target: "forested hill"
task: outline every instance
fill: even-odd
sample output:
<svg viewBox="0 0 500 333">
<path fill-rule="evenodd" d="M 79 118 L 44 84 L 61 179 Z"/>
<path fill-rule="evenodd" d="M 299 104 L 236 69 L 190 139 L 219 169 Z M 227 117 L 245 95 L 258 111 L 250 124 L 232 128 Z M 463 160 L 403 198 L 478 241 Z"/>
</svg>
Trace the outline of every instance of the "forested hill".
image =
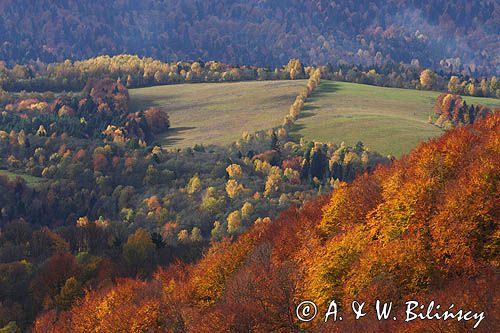
<svg viewBox="0 0 500 333">
<path fill-rule="evenodd" d="M 267 0 L 131 0 L 109 1 L 81 0 L 49 0 L 29 1 L 1 0 L 0 5 L 0 59 L 12 63 L 39 59 L 46 62 L 60 61 L 66 58 L 78 59 L 103 54 L 130 53 L 154 57 L 162 60 L 213 59 L 235 64 L 266 65 L 282 65 L 291 58 L 298 57 L 307 63 L 320 64 L 344 62 L 367 64 L 418 60 L 422 66 L 449 69 L 451 64 L 455 69 L 482 73 L 499 74 L 499 6 L 497 1 L 435 0 L 416 1 L 412 0 L 357 0 L 335 1 L 313 0 L 306 1 L 290 0 L 271 1 Z"/>
<path fill-rule="evenodd" d="M 315 332 L 470 332 L 474 323 L 460 320 L 417 320 L 410 323 L 404 321 L 400 311 L 405 300 L 435 300 L 437 304 L 454 304 L 460 309 L 486 309 L 487 316 L 477 331 L 493 332 L 498 325 L 498 314 L 491 309 L 498 308 L 499 290 L 493 286 L 498 285 L 498 225 L 499 218 L 498 201 L 500 114 L 494 114 L 474 124 L 449 131 L 441 137 L 419 145 L 412 153 L 391 165 L 360 176 L 350 184 L 342 184 L 329 198 L 320 197 L 299 209 L 291 207 L 278 220 L 258 223 L 232 243 L 227 240 L 215 242 L 202 260 L 194 265 L 177 265 L 157 272 L 152 281 L 121 280 L 112 289 L 89 292 L 83 300 L 74 304 L 70 310 L 61 312 L 50 310 L 37 318 L 33 332 L 106 332 L 118 327 L 125 332 L 165 332 L 293 332 L 305 330 Z M 362 300 L 372 305 L 377 299 L 394 301 L 398 319 L 377 321 L 370 313 L 363 320 L 323 321 L 324 315 L 332 298 L 340 304 L 350 304 L 352 300 Z M 314 301 L 322 311 L 312 322 L 300 323 L 292 315 L 301 299 Z M 69 295 L 72 289 L 66 288 L 60 294 Z"/>
</svg>

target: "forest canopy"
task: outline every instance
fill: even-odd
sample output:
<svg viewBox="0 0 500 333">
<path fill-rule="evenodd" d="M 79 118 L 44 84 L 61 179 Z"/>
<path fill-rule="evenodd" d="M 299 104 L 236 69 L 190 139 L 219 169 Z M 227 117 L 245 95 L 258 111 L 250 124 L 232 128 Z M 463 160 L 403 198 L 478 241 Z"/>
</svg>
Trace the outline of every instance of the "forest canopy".
<svg viewBox="0 0 500 333">
<path fill-rule="evenodd" d="M 160 269 L 151 281 L 127 279 L 108 289 L 88 292 L 82 302 L 61 313 L 52 310 L 37 318 L 34 332 L 59 331 L 85 332 L 90 328 L 120 327 L 125 330 L 141 327 L 154 332 L 174 331 L 179 327 L 191 332 L 294 331 L 303 330 L 325 332 L 384 331 L 398 332 L 435 330 L 448 332 L 469 331 L 471 322 L 423 320 L 407 323 L 401 321 L 368 319 L 325 322 L 319 315 L 313 322 L 302 323 L 292 316 L 297 300 L 308 299 L 323 307 L 332 299 L 344 304 L 360 298 L 373 305 L 376 299 L 391 300 L 397 308 L 406 299 L 430 299 L 442 304 L 452 303 L 468 308 L 493 309 L 498 306 L 498 289 L 490 287 L 499 283 L 494 271 L 498 269 L 498 216 L 499 129 L 500 119 L 497 113 L 468 126 L 455 129 L 428 143 L 421 144 L 409 155 L 390 165 L 360 176 L 351 184 L 343 184 L 331 195 L 318 198 L 306 204 L 302 209 L 290 208 L 275 221 L 259 222 L 232 243 L 226 240 L 214 243 L 201 261 L 191 265 L 175 265 L 166 270 Z M 492 310 L 480 328 L 484 332 L 494 331 L 499 315 Z"/>
<path fill-rule="evenodd" d="M 0 5 L 0 333 L 41 332 L 229 332 L 352 331 L 454 331 L 467 329 L 467 322 L 426 322 L 406 327 L 397 321 L 331 324 L 317 320 L 302 324 L 293 314 L 298 300 L 309 299 L 324 307 L 332 297 L 345 304 L 353 299 L 390 300 L 397 306 L 410 297 L 428 297 L 486 310 L 498 308 L 498 257 L 500 114 L 499 2 L 494 0 L 356 0 L 336 1 L 314 0 L 143 0 L 95 1 L 91 0 L 29 1 L 1 0 Z M 397 150 L 383 150 L 401 141 L 416 149 L 396 160 Z M 498 314 L 489 314 L 481 328 L 490 333 L 498 324 Z"/>
<path fill-rule="evenodd" d="M 67 58 L 80 59 L 98 55 L 128 53 L 154 57 L 166 61 L 193 59 L 216 60 L 234 64 L 282 66 L 291 58 L 299 58 L 309 64 L 335 64 L 352 63 L 368 65 L 392 62 L 417 62 L 426 67 L 463 70 L 478 74 L 498 75 L 498 17 L 499 5 L 497 1 L 407 0 L 373 1 L 309 1 L 287 0 L 283 1 L 237 0 L 185 0 L 103 1 L 23 1 L 7 0 L 0 4 L 0 28 L 1 34 L 0 59 L 16 63 L 40 60 L 47 62 L 62 61 Z"/>
</svg>

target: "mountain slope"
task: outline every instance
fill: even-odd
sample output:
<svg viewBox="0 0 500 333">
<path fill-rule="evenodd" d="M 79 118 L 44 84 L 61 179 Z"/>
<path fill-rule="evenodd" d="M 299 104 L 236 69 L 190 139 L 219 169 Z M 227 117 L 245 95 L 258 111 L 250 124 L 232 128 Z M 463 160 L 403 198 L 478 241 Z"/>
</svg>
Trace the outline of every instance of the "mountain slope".
<svg viewBox="0 0 500 333">
<path fill-rule="evenodd" d="M 406 324 L 402 318 L 397 321 L 378 322 L 373 319 L 323 323 L 322 317 L 306 325 L 299 323 L 294 316 L 296 304 L 305 299 L 312 300 L 325 312 L 330 299 L 345 304 L 354 299 L 372 304 L 377 299 L 394 302 L 397 309 L 408 299 L 435 300 L 446 306 L 454 302 L 458 307 L 487 312 L 487 317 L 479 327 L 479 331 L 493 331 L 498 323 L 497 313 L 488 310 L 499 306 L 498 290 L 490 287 L 498 285 L 498 276 L 491 272 L 498 269 L 498 247 L 500 144 L 500 116 L 497 112 L 474 125 L 451 130 L 441 137 L 420 145 L 409 155 L 387 167 L 379 167 L 373 174 L 360 176 L 351 184 L 342 184 L 331 196 L 318 198 L 299 210 L 291 208 L 275 222 L 258 224 L 233 242 L 227 240 L 215 244 L 200 262 L 192 266 L 175 266 L 167 270 L 160 270 L 152 282 L 125 280 L 109 291 L 91 292 L 69 311 L 59 314 L 48 312 L 37 320 L 35 332 L 60 331 L 83 332 L 90 327 L 103 330 L 110 327 L 136 331 L 140 329 L 205 332 L 222 331 L 291 331 L 300 327 L 322 331 L 427 331 L 431 328 L 441 331 L 465 331 L 474 324 L 454 321 L 420 321 Z"/>
<path fill-rule="evenodd" d="M 462 64 L 472 64 L 471 70 L 498 73 L 499 55 L 499 7 L 497 1 L 440 1 L 436 0 L 346 1 L 329 2 L 320 0 L 301 1 L 295 0 L 278 1 L 256 0 L 243 1 L 217 0 L 208 1 L 196 0 L 181 1 L 177 0 L 113 1 L 100 2 L 91 0 L 37 1 L 23 1 L 5 0 L 0 2 L 0 59 L 12 62 L 23 62 L 39 59 L 49 61 L 89 57 L 102 54 L 135 53 L 164 60 L 213 59 L 238 64 L 282 65 L 295 56 L 308 63 L 323 64 L 329 62 L 382 63 L 388 61 L 409 63 L 413 59 L 419 59 L 422 66 L 438 67 L 441 60 L 445 59 L 457 69 Z"/>
</svg>

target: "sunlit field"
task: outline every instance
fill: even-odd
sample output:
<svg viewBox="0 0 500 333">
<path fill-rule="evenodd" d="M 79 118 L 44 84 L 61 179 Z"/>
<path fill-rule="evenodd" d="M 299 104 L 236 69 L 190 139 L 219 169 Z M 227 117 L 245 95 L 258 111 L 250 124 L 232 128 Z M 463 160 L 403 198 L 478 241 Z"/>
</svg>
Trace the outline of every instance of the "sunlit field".
<svg viewBox="0 0 500 333">
<path fill-rule="evenodd" d="M 159 86 L 130 90 L 131 102 L 131 109 L 136 110 L 151 106 L 158 106 L 168 113 L 171 121 L 171 127 L 158 141 L 167 147 L 186 147 L 198 144 L 228 144 L 238 139 L 244 131 L 253 132 L 263 129 L 268 129 L 281 124 L 291 104 L 297 95 L 305 87 L 305 79 L 294 81 L 262 81 L 227 83 L 207 83 Z"/>
<path fill-rule="evenodd" d="M 420 142 L 439 135 L 443 132 L 440 128 L 428 123 L 428 116 L 433 113 L 433 108 L 439 92 L 379 87 L 352 83 L 328 81 L 323 82 L 306 104 L 305 108 L 296 124 L 294 134 L 309 140 L 315 140 L 327 142 L 344 142 L 350 145 L 355 145 L 360 140 L 370 149 L 385 154 L 391 154 L 397 156 L 408 152 Z M 492 106 L 500 106 L 499 99 L 471 97 L 464 97 L 468 104 L 480 104 Z"/>
</svg>

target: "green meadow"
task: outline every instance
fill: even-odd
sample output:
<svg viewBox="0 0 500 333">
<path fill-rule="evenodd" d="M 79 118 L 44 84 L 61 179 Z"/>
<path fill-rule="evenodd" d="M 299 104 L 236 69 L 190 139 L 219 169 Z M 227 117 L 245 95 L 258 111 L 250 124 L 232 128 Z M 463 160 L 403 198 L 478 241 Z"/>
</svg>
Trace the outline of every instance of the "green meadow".
<svg viewBox="0 0 500 333">
<path fill-rule="evenodd" d="M 385 154 L 391 154 L 398 157 L 408 152 L 420 142 L 439 135 L 444 132 L 437 127 L 427 123 L 429 115 L 433 114 L 433 107 L 439 92 L 379 87 L 352 83 L 329 81 L 322 81 L 320 86 L 307 102 L 304 110 L 295 125 L 293 135 L 303 137 L 308 140 L 314 140 L 326 142 L 346 142 L 349 146 L 361 141 L 372 150 Z M 464 97 L 467 103 L 500 106 L 500 100 L 488 98 Z"/>
<path fill-rule="evenodd" d="M 42 178 L 29 175 L 16 173 L 10 171 L 4 170 L 0 170 L 0 176 L 5 176 L 10 179 L 15 179 L 19 177 L 23 178 L 27 185 L 32 186 L 37 185 L 42 183 L 46 180 Z"/>
<path fill-rule="evenodd" d="M 305 86 L 306 80 L 294 81 L 260 81 L 225 83 L 202 83 L 160 86 L 135 89 L 130 90 L 132 111 L 152 106 L 159 106 L 168 113 L 171 121 L 171 127 L 159 141 L 164 147 L 186 147 L 198 144 L 228 144 L 238 139 L 244 131 L 253 132 L 263 129 L 268 129 L 282 124 L 284 117 L 295 98 Z"/>
<path fill-rule="evenodd" d="M 380 87 L 351 83 L 324 80 L 308 101 L 292 132 L 296 138 L 303 137 L 308 140 L 339 143 L 343 142 L 353 146 L 360 140 L 370 149 L 385 154 L 391 154 L 398 157 L 408 152 L 420 142 L 444 133 L 441 129 L 427 122 L 439 92 Z M 180 148 L 201 144 L 228 144 L 238 139 L 244 131 L 252 132 L 273 127 L 281 124 L 296 96 L 305 86 L 306 80 L 294 81 L 260 81 L 225 83 L 208 83 L 173 85 L 150 87 L 130 90 L 132 110 L 138 110 L 152 106 L 157 106 L 169 113 L 172 127 L 157 141 L 163 146 Z M 500 100 L 488 98 L 464 97 L 469 104 L 481 104 L 500 107 Z"/>
</svg>

